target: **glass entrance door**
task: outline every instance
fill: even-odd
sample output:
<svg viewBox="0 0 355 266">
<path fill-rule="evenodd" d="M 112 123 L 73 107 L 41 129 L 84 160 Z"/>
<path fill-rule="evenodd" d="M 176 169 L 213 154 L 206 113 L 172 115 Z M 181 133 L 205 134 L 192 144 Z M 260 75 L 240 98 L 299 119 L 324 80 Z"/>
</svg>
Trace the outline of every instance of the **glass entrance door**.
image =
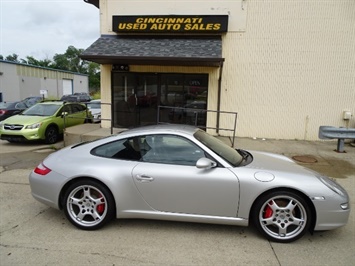
<svg viewBox="0 0 355 266">
<path fill-rule="evenodd" d="M 158 99 L 158 75 L 138 75 L 136 79 L 137 83 L 135 90 L 136 98 L 136 125 L 142 125 L 157 124 L 157 111 L 159 102 Z"/>
<path fill-rule="evenodd" d="M 124 127 L 128 128 L 140 125 L 156 124 L 157 120 L 158 92 L 158 75 L 145 75 L 130 73 L 113 73 L 113 113 L 114 127 Z"/>
<path fill-rule="evenodd" d="M 178 108 L 169 108 L 161 110 L 160 116 L 163 122 L 171 123 L 192 124 L 202 126 L 206 126 L 206 113 L 191 109 L 201 109 L 206 110 L 207 104 L 208 74 L 163 74 L 112 72 L 113 123 L 114 127 L 123 127 L 128 128 L 141 125 L 157 124 L 158 106 L 175 107 Z M 184 110 L 181 108 L 189 108 Z"/>
</svg>

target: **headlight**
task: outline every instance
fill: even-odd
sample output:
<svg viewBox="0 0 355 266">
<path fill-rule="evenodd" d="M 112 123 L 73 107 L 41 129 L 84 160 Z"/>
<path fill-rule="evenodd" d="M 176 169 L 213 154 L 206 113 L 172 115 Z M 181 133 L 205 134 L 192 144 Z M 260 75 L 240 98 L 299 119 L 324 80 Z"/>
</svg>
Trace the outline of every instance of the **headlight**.
<svg viewBox="0 0 355 266">
<path fill-rule="evenodd" d="M 324 176 L 318 176 L 318 177 L 323 184 L 324 184 L 333 191 L 338 194 L 345 197 L 347 194 L 345 190 L 338 184 L 329 178 Z"/>
<path fill-rule="evenodd" d="M 35 129 L 40 127 L 42 123 L 37 123 L 30 125 L 26 126 L 25 130 L 26 129 Z"/>
</svg>

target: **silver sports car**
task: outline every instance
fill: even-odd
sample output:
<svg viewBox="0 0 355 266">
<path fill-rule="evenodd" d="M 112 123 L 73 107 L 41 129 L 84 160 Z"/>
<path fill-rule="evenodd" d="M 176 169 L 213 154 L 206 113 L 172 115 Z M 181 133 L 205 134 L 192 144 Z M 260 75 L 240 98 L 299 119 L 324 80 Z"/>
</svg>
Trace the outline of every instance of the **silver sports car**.
<svg viewBox="0 0 355 266">
<path fill-rule="evenodd" d="M 54 208 L 63 209 L 70 222 L 79 228 L 89 230 L 98 229 L 114 218 L 131 218 L 154 219 L 247 226 L 251 223 L 268 239 L 278 242 L 291 242 L 299 238 L 308 230 L 328 230 L 340 227 L 347 223 L 350 211 L 348 194 L 340 185 L 328 178 L 298 165 L 284 156 L 261 152 L 233 149 L 216 138 L 197 128 L 180 125 L 157 125 L 127 130 L 117 135 L 87 143 L 83 143 L 68 147 L 50 155 L 32 171 L 29 178 L 33 197 L 41 202 Z"/>
</svg>

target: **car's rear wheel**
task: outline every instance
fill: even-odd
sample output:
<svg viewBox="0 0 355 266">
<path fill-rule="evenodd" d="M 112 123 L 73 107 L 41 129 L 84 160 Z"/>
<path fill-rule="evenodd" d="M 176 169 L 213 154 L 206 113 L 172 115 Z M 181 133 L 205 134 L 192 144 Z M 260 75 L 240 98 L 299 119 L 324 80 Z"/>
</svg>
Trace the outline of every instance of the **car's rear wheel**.
<svg viewBox="0 0 355 266">
<path fill-rule="evenodd" d="M 311 223 L 311 211 L 306 201 L 296 193 L 289 191 L 275 191 L 261 197 L 256 203 L 252 211 L 252 219 L 258 231 L 270 240 L 276 242 L 287 243 L 295 241 L 304 235 L 309 228 Z"/>
<path fill-rule="evenodd" d="M 50 126 L 46 129 L 45 136 L 45 142 L 48 144 L 53 144 L 57 142 L 59 138 L 59 134 L 58 129 L 54 126 Z"/>
<path fill-rule="evenodd" d="M 97 182 L 89 180 L 82 180 L 71 185 L 67 190 L 64 197 L 65 200 L 64 205 L 64 211 L 66 216 L 72 224 L 81 229 L 90 230 L 94 230 L 100 228 L 113 218 L 115 211 L 115 206 L 113 197 L 109 190 L 104 186 Z"/>
</svg>

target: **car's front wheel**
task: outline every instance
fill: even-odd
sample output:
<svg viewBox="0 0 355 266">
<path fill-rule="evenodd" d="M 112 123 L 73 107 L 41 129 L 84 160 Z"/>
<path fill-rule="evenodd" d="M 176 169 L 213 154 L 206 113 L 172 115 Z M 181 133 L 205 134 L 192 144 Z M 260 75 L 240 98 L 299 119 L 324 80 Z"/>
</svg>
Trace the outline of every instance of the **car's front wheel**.
<svg viewBox="0 0 355 266">
<path fill-rule="evenodd" d="M 53 144 L 57 142 L 59 138 L 59 134 L 58 129 L 54 126 L 50 126 L 46 129 L 45 136 L 45 142 L 48 144 Z"/>
<path fill-rule="evenodd" d="M 78 228 L 86 230 L 94 230 L 100 228 L 113 218 L 115 211 L 115 206 L 113 197 L 109 190 L 106 187 L 99 183 L 91 180 L 82 180 L 71 185 L 67 190 L 64 197 L 65 200 L 64 205 L 64 212 L 69 221 Z"/>
<path fill-rule="evenodd" d="M 285 243 L 293 242 L 303 236 L 309 228 L 311 223 L 311 211 L 306 201 L 302 197 L 295 193 L 290 191 L 274 191 L 261 197 L 256 203 L 252 211 L 252 219 L 258 231 L 271 241 Z"/>
</svg>

